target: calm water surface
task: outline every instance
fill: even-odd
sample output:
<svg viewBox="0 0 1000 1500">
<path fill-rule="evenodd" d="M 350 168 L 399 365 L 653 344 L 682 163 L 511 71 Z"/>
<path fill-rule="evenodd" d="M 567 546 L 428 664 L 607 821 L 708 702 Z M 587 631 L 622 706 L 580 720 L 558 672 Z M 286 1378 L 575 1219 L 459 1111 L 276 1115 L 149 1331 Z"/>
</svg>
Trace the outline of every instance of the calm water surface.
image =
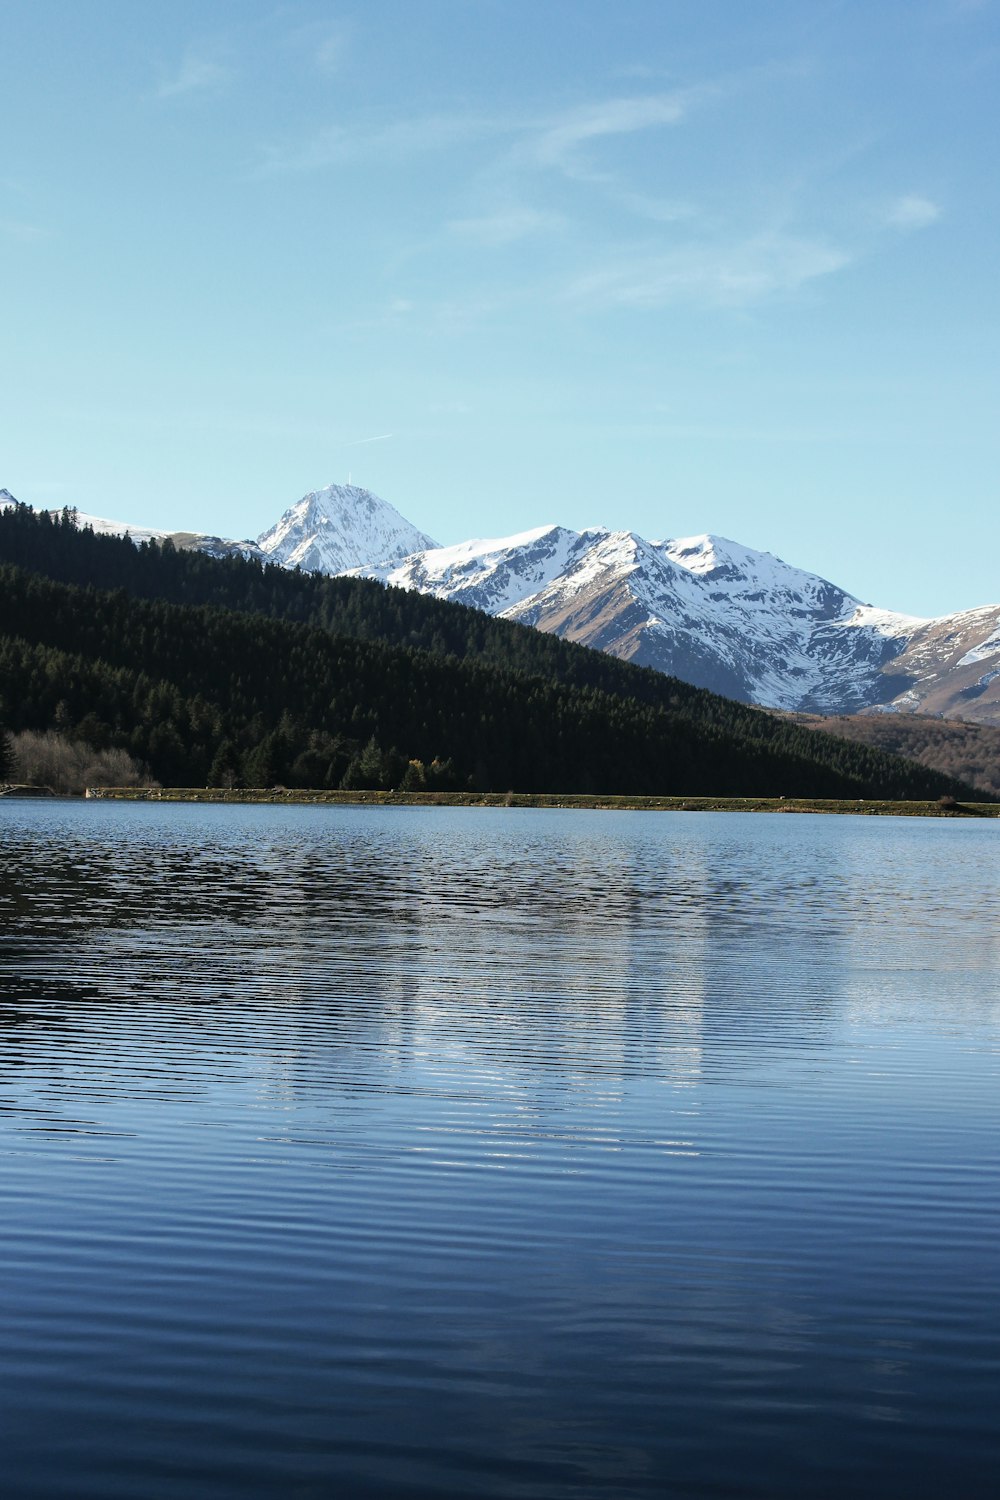
<svg viewBox="0 0 1000 1500">
<path fill-rule="evenodd" d="M 1000 1494 L 1000 824 L 956 821 L 496 810 L 176 807 L 0 803 L 0 1486 L 8 1500 L 69 1496 L 100 1500 L 256 1500 L 260 1497 L 695 1497 L 988 1496 Z"/>
</svg>

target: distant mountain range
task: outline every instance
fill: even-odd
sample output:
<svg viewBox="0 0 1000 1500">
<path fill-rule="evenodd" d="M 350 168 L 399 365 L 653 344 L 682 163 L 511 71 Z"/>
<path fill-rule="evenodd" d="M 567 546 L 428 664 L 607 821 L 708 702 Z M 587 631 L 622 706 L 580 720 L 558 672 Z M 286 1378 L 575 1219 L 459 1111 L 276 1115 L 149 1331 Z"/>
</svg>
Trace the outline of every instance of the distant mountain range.
<svg viewBox="0 0 1000 1500">
<path fill-rule="evenodd" d="M 137 541 L 170 535 L 175 545 L 221 556 L 235 551 L 290 567 L 334 575 L 353 573 L 458 602 L 562 636 L 736 699 L 790 711 L 833 714 L 873 711 L 931 714 L 1000 724 L 1000 604 L 929 620 L 872 607 L 829 582 L 741 544 L 711 535 L 651 542 L 632 532 L 543 526 L 514 536 L 440 547 L 386 502 L 360 487 L 331 485 L 304 497 L 256 540 L 236 542 L 202 534 L 157 532 L 80 514 L 80 523 L 101 531 L 127 532 Z"/>
</svg>

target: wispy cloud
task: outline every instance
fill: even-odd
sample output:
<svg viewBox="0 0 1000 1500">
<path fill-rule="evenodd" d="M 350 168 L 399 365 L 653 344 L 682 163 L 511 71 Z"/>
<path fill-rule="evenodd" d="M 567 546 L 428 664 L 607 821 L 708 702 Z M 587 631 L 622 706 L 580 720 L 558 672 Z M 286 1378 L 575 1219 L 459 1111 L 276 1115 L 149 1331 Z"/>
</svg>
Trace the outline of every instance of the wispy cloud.
<svg viewBox="0 0 1000 1500">
<path fill-rule="evenodd" d="M 26 243 L 35 242 L 48 237 L 49 231 L 37 225 L 21 221 L 6 219 L 0 219 L 0 232 L 4 237 Z"/>
<path fill-rule="evenodd" d="M 603 139 L 675 124 L 682 119 L 688 106 L 688 99 L 681 92 L 610 99 L 572 109 L 551 120 L 535 137 L 530 148 L 537 165 L 554 168 L 573 176 L 590 175 L 581 157 L 581 148 Z"/>
<path fill-rule="evenodd" d="M 942 210 L 939 205 L 926 197 L 914 194 L 899 196 L 887 206 L 882 216 L 882 222 L 887 227 L 904 231 L 926 228 L 940 218 Z"/>
<path fill-rule="evenodd" d="M 342 27 L 329 31 L 317 41 L 313 56 L 315 65 L 319 71 L 329 74 L 339 71 L 343 65 L 347 48 L 347 33 Z"/>
<path fill-rule="evenodd" d="M 265 147 L 260 170 L 265 173 L 302 173 L 318 171 L 346 161 L 372 157 L 397 157 L 439 151 L 473 142 L 506 139 L 517 142 L 515 156 L 503 164 L 508 172 L 526 169 L 554 169 L 585 180 L 593 176 L 582 159 L 583 147 L 601 140 L 676 123 L 683 116 L 696 91 L 682 93 L 610 99 L 551 114 L 531 117 L 460 113 L 444 113 L 359 126 L 325 125 L 304 140 Z"/>
<path fill-rule="evenodd" d="M 317 171 L 346 160 L 358 149 L 357 137 L 341 126 L 330 126 L 317 131 L 307 139 L 291 145 L 265 145 L 259 170 L 261 175 L 303 174 Z"/>
<path fill-rule="evenodd" d="M 293 50 L 300 59 L 304 58 L 308 64 L 321 73 L 331 75 L 342 70 L 348 50 L 351 28 L 345 23 L 320 20 L 294 27 L 283 39 L 282 45 Z"/>
<path fill-rule="evenodd" d="M 532 305 L 534 293 L 523 288 L 500 287 L 493 283 L 488 290 L 472 290 L 447 298 L 429 296 L 418 299 L 397 296 L 390 299 L 381 310 L 368 317 L 359 318 L 337 326 L 341 329 L 363 330 L 405 326 L 413 336 L 431 333 L 438 334 L 461 335 L 493 321 L 498 317 L 508 317 L 515 306 L 522 308 Z"/>
<path fill-rule="evenodd" d="M 331 125 L 318 130 L 306 140 L 284 145 L 265 147 L 259 170 L 260 175 L 311 173 L 345 163 L 375 157 L 403 159 L 409 156 L 442 150 L 510 128 L 499 121 L 482 117 L 455 115 L 437 115 L 402 121 L 395 121 L 370 128 Z"/>
<path fill-rule="evenodd" d="M 848 251 L 824 241 L 776 234 L 761 234 L 731 246 L 688 244 L 662 253 L 635 258 L 623 258 L 578 277 L 568 288 L 567 297 L 579 306 L 593 308 L 627 307 L 653 309 L 681 302 L 705 306 L 742 307 L 801 289 L 805 284 L 844 269 L 854 258 Z"/>
<path fill-rule="evenodd" d="M 464 247 L 471 281 L 457 287 L 454 302 L 399 297 L 380 317 L 461 328 L 546 296 L 583 313 L 615 308 L 649 310 L 683 307 L 739 310 L 798 294 L 870 256 L 900 233 L 923 229 L 941 217 L 941 207 L 916 191 L 835 216 L 828 201 L 822 218 L 810 213 L 810 227 L 800 211 L 801 200 L 813 201 L 817 167 L 790 185 L 779 180 L 769 197 L 759 183 L 718 182 L 701 205 L 671 194 L 670 154 L 658 150 L 640 150 L 637 135 L 672 130 L 707 107 L 733 98 L 737 82 L 724 80 L 665 91 L 622 94 L 549 111 L 481 113 L 445 112 L 405 119 L 370 116 L 359 122 L 329 123 L 303 139 L 267 146 L 255 175 L 312 173 L 360 162 L 403 162 L 422 154 L 439 154 L 446 168 L 429 179 L 431 190 L 443 189 L 438 229 L 404 250 L 406 264 L 440 253 L 444 234 L 459 263 Z M 505 284 L 494 269 L 488 286 L 481 283 L 483 257 L 473 251 L 539 241 L 546 235 L 560 236 L 559 251 L 576 258 L 554 286 L 550 255 L 543 258 L 530 285 Z M 628 218 L 644 221 L 640 238 L 623 243 Z"/>
<path fill-rule="evenodd" d="M 630 211 L 638 216 L 660 224 L 677 223 L 696 217 L 698 210 L 695 205 L 687 201 L 658 197 L 654 195 L 622 189 L 615 194 L 616 200 Z"/>
<path fill-rule="evenodd" d="M 450 232 L 462 238 L 488 246 L 499 247 L 542 233 L 562 228 L 566 221 L 562 215 L 521 206 L 510 206 L 482 216 L 451 220 L 447 226 Z"/>
<path fill-rule="evenodd" d="M 188 51 L 176 72 L 162 80 L 157 90 L 157 96 L 163 100 L 215 88 L 227 83 L 231 76 L 231 69 L 207 56 Z"/>
</svg>

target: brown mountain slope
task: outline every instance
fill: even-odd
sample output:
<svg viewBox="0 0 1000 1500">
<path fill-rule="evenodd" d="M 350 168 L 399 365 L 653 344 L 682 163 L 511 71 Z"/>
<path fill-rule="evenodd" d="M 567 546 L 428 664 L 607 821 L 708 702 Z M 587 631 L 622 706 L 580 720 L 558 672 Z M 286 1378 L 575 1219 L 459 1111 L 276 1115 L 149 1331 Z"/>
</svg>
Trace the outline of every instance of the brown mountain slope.
<svg viewBox="0 0 1000 1500">
<path fill-rule="evenodd" d="M 1000 728 L 980 723 L 905 713 L 875 713 L 833 717 L 793 713 L 781 715 L 805 727 L 866 743 L 884 751 L 896 753 L 963 780 L 993 795 L 1000 796 Z"/>
<path fill-rule="evenodd" d="M 923 717 L 939 715 L 950 721 L 974 720 L 982 724 L 1000 725 L 1000 673 L 997 658 L 1000 629 L 1000 607 L 990 606 L 926 622 L 911 634 L 902 652 L 882 669 L 885 674 L 897 680 L 910 678 L 910 685 L 891 699 L 896 708 Z"/>
</svg>

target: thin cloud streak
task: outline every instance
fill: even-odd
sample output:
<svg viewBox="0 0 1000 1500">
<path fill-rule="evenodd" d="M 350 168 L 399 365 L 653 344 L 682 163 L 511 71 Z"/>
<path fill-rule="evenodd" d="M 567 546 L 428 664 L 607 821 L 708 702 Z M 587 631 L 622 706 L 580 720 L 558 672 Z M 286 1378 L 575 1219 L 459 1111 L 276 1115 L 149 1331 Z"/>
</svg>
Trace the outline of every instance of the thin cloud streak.
<svg viewBox="0 0 1000 1500">
<path fill-rule="evenodd" d="M 231 76 L 230 70 L 206 57 L 188 53 L 183 60 L 177 73 L 172 78 L 162 81 L 157 90 L 157 98 L 169 99 L 217 87 L 227 83 Z"/>
<path fill-rule="evenodd" d="M 401 161 L 418 154 L 479 151 L 479 212 L 443 217 L 442 229 L 456 247 L 497 249 L 563 232 L 577 219 L 576 210 L 537 209 L 524 200 L 537 196 L 541 180 L 551 173 L 596 191 L 653 228 L 645 244 L 631 251 L 607 245 L 604 259 L 581 269 L 562 288 L 494 287 L 487 298 L 470 286 L 455 304 L 422 303 L 420 313 L 435 323 L 464 324 L 495 311 L 499 302 L 528 304 L 543 294 L 584 312 L 613 308 L 656 309 L 680 306 L 737 310 L 797 293 L 870 255 L 874 247 L 847 233 L 795 232 L 793 209 L 768 223 L 748 205 L 729 204 L 722 220 L 712 223 L 697 204 L 631 186 L 617 169 L 598 171 L 598 149 L 635 135 L 675 127 L 702 101 L 717 100 L 732 91 L 714 82 L 661 92 L 611 97 L 534 116 L 448 113 L 370 123 L 359 129 L 331 124 L 301 143 L 268 147 L 258 175 L 314 172 L 364 160 Z M 909 192 L 886 203 L 875 218 L 882 233 L 923 229 L 940 218 L 941 208 L 924 195 Z M 391 316 L 413 316 L 416 305 L 405 297 L 390 308 Z M 426 253 L 434 242 L 425 240 L 412 253 Z M 586 223 L 586 206 L 578 203 L 580 228 Z M 482 187 L 491 188 L 483 204 Z"/>
<path fill-rule="evenodd" d="M 330 76 L 340 72 L 345 64 L 352 29 L 345 23 L 322 20 L 294 27 L 284 40 L 284 46 L 291 49 L 304 58 L 315 71 Z"/>
<path fill-rule="evenodd" d="M 700 212 L 695 205 L 687 201 L 667 199 L 629 190 L 620 190 L 615 195 L 616 200 L 625 208 L 639 217 L 661 224 L 676 223 L 692 219 Z"/>
<path fill-rule="evenodd" d="M 566 221 L 564 216 L 524 207 L 513 207 L 482 216 L 449 221 L 446 228 L 454 235 L 490 247 L 502 247 L 528 237 L 562 228 Z"/>
<path fill-rule="evenodd" d="M 588 175 L 574 156 L 584 144 L 679 122 L 699 89 L 679 93 L 606 100 L 535 118 L 457 113 L 390 121 L 372 128 L 355 130 L 338 124 L 324 126 L 304 141 L 280 146 L 266 145 L 259 170 L 262 175 L 309 173 L 347 162 L 374 157 L 398 158 L 442 150 L 467 143 L 509 137 L 522 138 L 513 165 L 559 170 L 574 177 Z"/>
<path fill-rule="evenodd" d="M 2 219 L 0 223 L 0 234 L 8 238 L 27 243 L 34 242 L 49 237 L 49 231 L 39 226 L 20 221 Z"/>
<path fill-rule="evenodd" d="M 477 137 L 486 138 L 517 128 L 503 122 L 485 117 L 440 115 L 405 121 L 395 121 L 369 131 L 355 130 L 339 125 L 325 127 L 298 145 L 266 147 L 257 175 L 304 174 L 370 158 L 404 159 L 410 156 L 443 150 Z"/>
<path fill-rule="evenodd" d="M 883 223 L 888 227 L 904 231 L 922 229 L 936 222 L 941 216 L 942 210 L 937 204 L 925 197 L 914 194 L 900 196 L 884 212 Z"/>
<path fill-rule="evenodd" d="M 848 251 L 821 241 L 770 234 L 751 237 L 733 246 L 690 244 L 661 254 L 625 260 L 582 275 L 566 291 L 567 300 L 583 308 L 602 309 L 624 307 L 651 310 L 682 302 L 709 307 L 742 307 L 797 290 L 812 281 L 845 269 L 855 259 Z"/>
<path fill-rule="evenodd" d="M 344 64 L 346 49 L 346 35 L 342 32 L 332 32 L 320 41 L 314 53 L 314 64 L 319 71 L 328 75 L 339 71 Z"/>
<path fill-rule="evenodd" d="M 581 169 L 575 155 L 583 145 L 613 136 L 624 135 L 677 123 L 686 113 L 687 101 L 683 94 L 659 94 L 648 96 L 616 98 L 574 109 L 557 118 L 541 133 L 532 146 L 532 154 L 539 165 L 558 169 L 574 175 Z"/>
</svg>

